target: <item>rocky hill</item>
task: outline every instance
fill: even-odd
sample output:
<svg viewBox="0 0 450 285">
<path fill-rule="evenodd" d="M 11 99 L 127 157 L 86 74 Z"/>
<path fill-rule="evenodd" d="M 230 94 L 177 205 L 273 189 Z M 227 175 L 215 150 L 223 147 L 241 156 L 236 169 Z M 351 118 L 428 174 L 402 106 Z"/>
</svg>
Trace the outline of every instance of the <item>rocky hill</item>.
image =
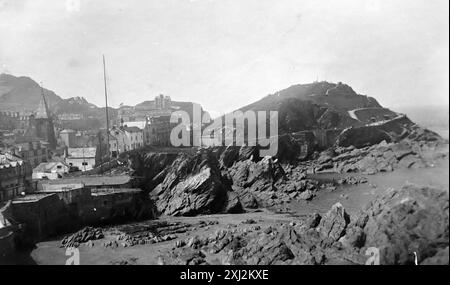
<svg viewBox="0 0 450 285">
<path fill-rule="evenodd" d="M 386 119 L 388 117 L 395 117 L 396 113 L 382 107 L 374 98 L 358 94 L 348 85 L 341 83 L 317 82 L 308 84 L 296 85 L 267 96 L 258 101 L 238 109 L 244 112 L 248 110 L 259 111 L 270 110 L 279 112 L 279 131 L 282 133 L 293 132 L 316 129 L 331 129 L 338 128 L 340 129 L 352 126 L 360 126 L 372 121 L 378 121 Z"/>
</svg>

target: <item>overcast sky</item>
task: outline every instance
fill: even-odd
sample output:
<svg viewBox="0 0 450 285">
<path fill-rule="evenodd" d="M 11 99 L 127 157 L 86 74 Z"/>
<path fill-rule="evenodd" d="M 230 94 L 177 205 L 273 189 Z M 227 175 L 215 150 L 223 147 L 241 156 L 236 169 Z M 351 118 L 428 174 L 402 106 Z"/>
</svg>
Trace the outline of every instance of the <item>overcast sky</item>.
<svg viewBox="0 0 450 285">
<path fill-rule="evenodd" d="M 117 106 L 121 103 L 136 104 L 162 93 L 171 96 L 173 100 L 199 102 L 214 115 L 235 109 L 294 84 L 311 82 L 316 79 L 348 83 L 359 93 L 376 97 L 384 106 L 391 107 L 416 104 L 427 105 L 448 105 L 449 75 L 448 0 L 234 0 L 80 0 L 78 6 L 75 0 L 0 0 L 0 71 L 19 76 L 29 76 L 63 97 L 83 96 L 99 106 L 103 106 L 102 54 L 106 55 L 111 105 Z"/>
</svg>

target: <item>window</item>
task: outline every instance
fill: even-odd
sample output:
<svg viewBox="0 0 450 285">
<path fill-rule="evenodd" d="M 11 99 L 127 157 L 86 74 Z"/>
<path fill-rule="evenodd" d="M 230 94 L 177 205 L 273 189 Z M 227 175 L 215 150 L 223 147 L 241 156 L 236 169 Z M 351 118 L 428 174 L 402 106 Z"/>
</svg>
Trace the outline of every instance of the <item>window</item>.
<svg viewBox="0 0 450 285">
<path fill-rule="evenodd" d="M 82 163 L 83 166 L 87 166 L 89 164 L 86 162 L 82 162 Z"/>
<path fill-rule="evenodd" d="M 62 169 L 62 167 L 63 166 L 59 165 L 58 164 L 57 169 Z"/>
</svg>

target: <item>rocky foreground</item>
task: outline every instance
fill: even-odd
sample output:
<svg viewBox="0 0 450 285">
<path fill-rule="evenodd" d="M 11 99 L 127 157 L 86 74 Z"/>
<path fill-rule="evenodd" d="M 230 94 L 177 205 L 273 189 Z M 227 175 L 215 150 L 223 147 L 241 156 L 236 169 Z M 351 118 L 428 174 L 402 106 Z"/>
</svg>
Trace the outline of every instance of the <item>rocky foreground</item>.
<svg viewBox="0 0 450 285">
<path fill-rule="evenodd" d="M 351 214 L 339 203 L 334 204 L 325 214 L 313 213 L 305 217 L 287 217 L 264 212 L 239 215 L 211 215 L 193 218 L 164 218 L 155 220 L 102 228 L 86 228 L 61 240 L 61 247 L 79 247 L 84 264 L 89 264 L 98 262 L 112 264 L 166 264 L 189 265 L 211 264 L 238 265 L 242 264 L 259 265 L 295 265 L 368 264 L 449 264 L 448 244 L 449 238 L 449 197 L 448 190 L 407 184 L 398 190 L 391 189 L 378 196 L 357 213 Z M 64 258 L 64 253 L 55 252 L 50 254 L 52 260 L 60 255 Z M 47 251 L 52 246 L 46 245 L 40 246 L 42 251 Z M 35 254 L 41 259 L 44 254 L 39 251 Z"/>
<path fill-rule="evenodd" d="M 257 226 L 243 228 L 239 227 L 217 231 L 214 235 L 204 237 L 194 236 L 187 240 L 175 243 L 172 250 L 160 256 L 160 264 L 250 264 L 260 265 L 283 264 L 365 264 L 368 259 L 366 253 L 369 248 L 376 248 L 379 253 L 379 264 L 449 264 L 449 196 L 447 191 L 413 185 L 405 185 L 402 189 L 390 191 L 376 199 L 352 219 L 341 204 L 337 203 L 325 215 L 313 214 L 304 220 L 264 228 Z"/>
</svg>

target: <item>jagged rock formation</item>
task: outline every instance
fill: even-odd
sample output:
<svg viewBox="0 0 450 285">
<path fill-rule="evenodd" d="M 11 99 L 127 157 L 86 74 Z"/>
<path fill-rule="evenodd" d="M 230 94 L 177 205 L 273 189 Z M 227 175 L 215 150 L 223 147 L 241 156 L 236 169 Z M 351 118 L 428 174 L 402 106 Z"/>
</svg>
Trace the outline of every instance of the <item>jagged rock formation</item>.
<svg viewBox="0 0 450 285">
<path fill-rule="evenodd" d="M 178 243 L 169 253 L 160 255 L 161 264 L 215 264 L 220 257 L 219 264 L 275 265 L 280 264 L 365 264 L 369 258 L 365 254 L 369 246 L 378 248 L 380 255 L 380 264 L 414 264 L 414 251 L 418 255 L 418 264 L 448 264 L 449 223 L 448 208 L 448 193 L 442 190 L 408 185 L 399 190 L 393 190 L 375 200 L 357 217 L 351 219 L 341 204 L 336 204 L 322 217 L 316 213 L 307 219 L 296 224 L 281 224 L 264 228 L 254 225 L 249 228 L 237 228 L 218 231 L 210 237 L 193 237 L 187 241 Z"/>
<path fill-rule="evenodd" d="M 317 160 L 315 169 L 317 172 L 324 171 L 331 171 L 340 173 L 359 172 L 367 174 L 374 174 L 378 172 L 389 172 L 399 168 L 421 168 L 433 163 L 433 160 L 422 155 L 425 150 L 433 149 L 439 147 L 440 142 L 422 143 L 418 143 L 412 140 L 404 140 L 397 143 L 388 143 L 384 141 L 378 144 L 358 149 L 353 146 L 345 147 L 336 147 L 321 153 Z"/>
<path fill-rule="evenodd" d="M 142 152 L 132 152 L 128 160 L 130 168 L 134 176 L 141 177 L 141 183 L 140 188 L 147 192 L 151 191 L 155 187 L 162 182 L 168 170 L 167 166 L 172 164 L 172 163 L 178 156 L 178 154 L 172 153 Z"/>
<path fill-rule="evenodd" d="M 155 187 L 151 194 L 155 201 L 157 209 L 163 215 L 190 216 L 202 214 L 223 213 L 234 213 L 241 212 L 242 208 L 237 194 L 232 191 L 231 186 L 223 176 L 219 168 L 219 163 L 215 156 L 209 151 L 200 152 L 193 157 L 190 157 L 184 154 L 180 155 L 173 162 L 171 166 L 167 168 L 162 182 Z"/>
<path fill-rule="evenodd" d="M 255 162 L 251 160 L 239 161 L 229 168 L 228 171 L 233 183 L 233 188 L 239 195 L 245 206 L 249 208 L 254 208 L 258 205 L 268 207 L 281 204 L 290 201 L 291 199 L 308 200 L 312 199 L 318 189 L 318 184 L 315 180 L 306 179 L 305 175 L 301 173 L 301 169 L 292 170 L 288 173 L 285 172 L 280 162 L 269 157 L 267 157 L 259 161 Z"/>
</svg>

